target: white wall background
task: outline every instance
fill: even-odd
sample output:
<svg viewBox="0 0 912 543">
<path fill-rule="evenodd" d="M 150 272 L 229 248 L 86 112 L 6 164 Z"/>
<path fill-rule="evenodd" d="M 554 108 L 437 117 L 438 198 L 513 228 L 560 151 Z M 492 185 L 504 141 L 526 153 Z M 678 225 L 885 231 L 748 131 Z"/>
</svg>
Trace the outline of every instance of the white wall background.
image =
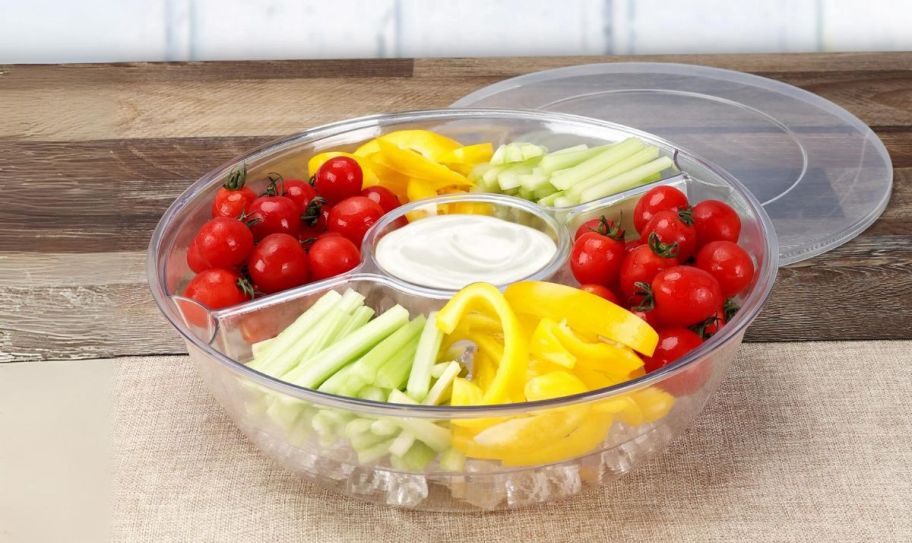
<svg viewBox="0 0 912 543">
<path fill-rule="evenodd" d="M 398 57 L 671 53 L 704 52 L 766 52 L 912 50 L 912 0 L 376 0 L 0 0 L 0 63 L 299 58 Z"/>
</svg>

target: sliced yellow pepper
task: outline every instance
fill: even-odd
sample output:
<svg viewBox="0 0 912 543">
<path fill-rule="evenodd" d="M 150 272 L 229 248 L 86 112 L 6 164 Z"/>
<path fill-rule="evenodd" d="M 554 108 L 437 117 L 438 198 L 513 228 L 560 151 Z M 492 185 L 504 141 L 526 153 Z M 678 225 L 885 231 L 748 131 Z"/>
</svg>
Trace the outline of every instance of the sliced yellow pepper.
<svg viewBox="0 0 912 543">
<path fill-rule="evenodd" d="M 474 283 L 462 289 L 438 312 L 436 320 L 438 328 L 446 334 L 452 333 L 464 316 L 472 310 L 485 309 L 497 315 L 500 321 L 503 339 L 503 352 L 497 363 L 497 370 L 489 388 L 484 391 L 483 402 L 487 404 L 502 403 L 509 400 L 512 392 L 521 387 L 525 376 L 528 359 L 527 349 L 518 319 L 500 291 L 492 285 L 485 283 Z"/>
<path fill-rule="evenodd" d="M 435 162 L 443 162 L 442 158 L 452 151 L 461 147 L 459 142 L 435 132 L 427 130 L 414 129 L 394 131 L 369 141 L 355 150 L 354 154 L 360 156 L 366 156 L 380 151 L 380 140 L 390 143 L 402 148 L 412 150 Z"/>
<path fill-rule="evenodd" d="M 558 323 L 548 318 L 544 318 L 540 320 L 531 337 L 530 344 L 530 355 L 567 368 L 573 368 L 576 363 L 576 356 L 566 348 L 556 334 L 555 330 L 560 327 Z"/>
<path fill-rule="evenodd" d="M 310 176 L 313 176 L 325 162 L 332 158 L 340 156 L 344 156 L 355 160 L 362 169 L 363 179 L 363 186 L 370 186 L 378 184 L 378 179 L 368 162 L 362 158 L 350 153 L 344 152 L 333 152 L 323 152 L 313 156 L 308 161 L 308 172 Z"/>
<path fill-rule="evenodd" d="M 423 179 L 431 182 L 435 190 L 448 186 L 470 186 L 474 184 L 463 175 L 450 169 L 443 165 L 427 158 L 415 151 L 403 148 L 382 139 L 377 139 L 377 143 L 386 163 L 399 172 L 411 178 Z"/>
<path fill-rule="evenodd" d="M 603 441 L 611 428 L 612 420 L 610 414 L 593 412 L 577 427 L 567 435 L 542 447 L 532 449 L 516 454 L 507 454 L 500 458 L 504 466 L 538 465 L 554 463 L 573 458 L 583 455 L 591 451 Z"/>
<path fill-rule="evenodd" d="M 578 378 L 572 374 L 566 371 L 555 371 L 534 377 L 527 382 L 524 389 L 524 394 L 527 401 L 533 401 L 544 400 L 578 394 L 588 391 L 588 387 Z"/>
<path fill-rule="evenodd" d="M 630 373 L 643 367 L 643 361 L 630 349 L 620 345 L 602 341 L 586 342 L 582 340 L 564 323 L 560 323 L 553 330 L 554 337 L 573 355 L 582 361 L 583 367 L 599 371 L 616 377 L 622 381 L 629 377 Z"/>
<path fill-rule="evenodd" d="M 485 162 L 489 162 L 493 155 L 493 145 L 490 143 L 482 143 L 455 148 L 442 154 L 439 160 L 446 164 L 468 164 L 472 165 Z"/>
<path fill-rule="evenodd" d="M 451 405 L 456 406 L 467 406 L 480 404 L 483 396 L 482 389 L 467 379 L 463 378 L 456 378 L 453 383 L 451 397 Z"/>
<path fill-rule="evenodd" d="M 647 356 L 652 356 L 658 341 L 658 333 L 644 321 L 623 308 L 593 294 L 573 287 L 549 282 L 531 281 L 525 281 L 511 284 L 503 294 L 516 313 L 533 315 L 558 321 L 566 319 L 568 325 L 575 331 L 594 334 L 627 346 Z"/>
</svg>

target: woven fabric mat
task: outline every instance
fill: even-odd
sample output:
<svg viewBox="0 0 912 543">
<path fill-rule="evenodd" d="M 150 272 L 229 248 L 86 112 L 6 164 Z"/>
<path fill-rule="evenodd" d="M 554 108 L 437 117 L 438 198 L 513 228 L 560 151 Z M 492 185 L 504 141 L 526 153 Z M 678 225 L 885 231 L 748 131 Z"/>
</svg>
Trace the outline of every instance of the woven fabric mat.
<svg viewBox="0 0 912 543">
<path fill-rule="evenodd" d="M 115 445 L 114 524 L 115 540 L 135 542 L 283 541 L 424 541 L 495 542 L 620 540 L 763 541 L 909 541 L 912 537 L 912 380 L 912 341 L 892 342 L 747 344 L 742 346 L 739 359 L 697 422 L 667 452 L 620 480 L 565 501 L 537 508 L 503 513 L 447 514 L 396 510 L 339 496 L 295 477 L 258 453 L 211 399 L 186 356 L 117 359 L 114 386 Z"/>
</svg>

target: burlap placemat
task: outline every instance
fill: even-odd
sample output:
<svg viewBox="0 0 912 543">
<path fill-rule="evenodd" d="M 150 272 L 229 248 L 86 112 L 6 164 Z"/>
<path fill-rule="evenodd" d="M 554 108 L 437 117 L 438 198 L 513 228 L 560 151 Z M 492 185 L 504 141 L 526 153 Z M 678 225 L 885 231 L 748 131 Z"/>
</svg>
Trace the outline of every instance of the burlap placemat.
<svg viewBox="0 0 912 543">
<path fill-rule="evenodd" d="M 204 388 L 186 356 L 119 359 L 115 379 L 115 538 L 124 541 L 400 541 L 474 541 L 493 542 L 621 540 L 764 541 L 909 541 L 912 536 L 912 379 L 910 375 L 912 341 L 894 342 L 756 344 L 743 346 L 738 362 L 696 424 L 663 455 L 623 479 L 565 502 L 517 512 L 478 514 L 447 514 L 401 511 L 338 496 L 292 476 L 262 456 L 236 430 Z"/>
</svg>

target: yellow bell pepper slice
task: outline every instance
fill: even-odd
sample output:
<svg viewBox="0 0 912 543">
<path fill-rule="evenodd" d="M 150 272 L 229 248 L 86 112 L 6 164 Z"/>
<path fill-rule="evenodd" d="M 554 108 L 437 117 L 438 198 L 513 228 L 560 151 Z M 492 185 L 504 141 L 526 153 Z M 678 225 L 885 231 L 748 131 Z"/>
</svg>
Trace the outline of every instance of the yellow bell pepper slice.
<svg viewBox="0 0 912 543">
<path fill-rule="evenodd" d="M 467 164 L 472 165 L 491 161 L 494 151 L 492 143 L 482 143 L 455 148 L 442 154 L 439 161 L 448 164 Z"/>
<path fill-rule="evenodd" d="M 432 131 L 415 129 L 391 132 L 369 141 L 355 150 L 354 154 L 360 156 L 366 156 L 380 151 L 380 140 L 384 141 L 405 149 L 410 149 L 435 162 L 442 162 L 442 158 L 448 153 L 461 147 L 461 144 L 457 141 Z"/>
<path fill-rule="evenodd" d="M 550 464 L 581 456 L 591 451 L 604 441 L 611 427 L 612 417 L 605 413 L 591 413 L 581 424 L 567 435 L 544 446 L 517 453 L 504 455 L 501 459 L 503 466 L 517 466 Z"/>
<path fill-rule="evenodd" d="M 487 283 L 474 283 L 462 289 L 438 312 L 436 320 L 438 328 L 446 334 L 452 333 L 465 315 L 474 310 L 485 309 L 497 315 L 500 321 L 503 338 L 503 352 L 497 363 L 497 370 L 489 388 L 484 391 L 483 402 L 487 404 L 501 403 L 509 400 L 512 392 L 520 387 L 525 375 L 528 359 L 528 353 L 518 319 L 502 294 L 496 287 Z"/>
<path fill-rule="evenodd" d="M 345 152 L 323 152 L 313 156 L 308 161 L 308 172 L 310 176 L 313 176 L 325 162 L 332 158 L 340 156 L 344 156 L 355 160 L 362 169 L 363 179 L 363 186 L 369 186 L 378 184 L 378 179 L 368 162 L 361 157 Z"/>
<path fill-rule="evenodd" d="M 629 377 L 630 373 L 643 367 L 643 361 L 629 348 L 616 344 L 601 341 L 591 342 L 582 341 L 564 322 L 556 325 L 553 330 L 554 338 L 574 356 L 584 361 L 583 365 L 588 369 L 594 369 L 618 377 L 621 381 Z"/>
<path fill-rule="evenodd" d="M 423 179 L 431 182 L 435 190 L 448 186 L 471 186 L 473 183 L 460 173 L 456 172 L 437 162 L 430 160 L 417 152 L 400 147 L 383 139 L 377 139 L 377 143 L 386 163 L 390 165 L 397 171 L 411 178 Z"/>
<path fill-rule="evenodd" d="M 675 397 L 663 390 L 655 387 L 650 387 L 632 393 L 631 396 L 640 408 L 645 419 L 650 422 L 654 422 L 663 418 L 668 414 L 674 405 L 675 401 Z"/>
<path fill-rule="evenodd" d="M 413 201 L 435 197 L 438 195 L 432 183 L 422 179 L 413 178 L 408 181 L 407 190 L 407 196 L 409 201 Z"/>
<path fill-rule="evenodd" d="M 587 405 L 553 409 L 533 416 L 515 417 L 487 428 L 475 435 L 473 441 L 482 447 L 501 456 L 524 454 L 536 449 L 549 445 L 555 441 L 563 438 L 583 423 L 591 410 Z"/>
<path fill-rule="evenodd" d="M 453 381 L 451 396 L 451 405 L 456 406 L 468 406 L 480 404 L 483 396 L 482 389 L 467 379 L 463 378 L 457 378 Z"/>
<path fill-rule="evenodd" d="M 516 313 L 533 315 L 558 321 L 565 319 L 570 328 L 586 333 L 594 334 L 627 346 L 636 351 L 648 356 L 652 355 L 658 341 L 658 333 L 644 321 L 621 307 L 595 295 L 573 287 L 549 282 L 531 281 L 524 281 L 510 285 L 503 294 Z"/>
<path fill-rule="evenodd" d="M 568 396 L 582 393 L 588 390 L 585 384 L 577 377 L 566 371 L 555 371 L 534 377 L 528 380 L 524 389 L 524 394 L 527 401 L 536 401 Z"/>
<path fill-rule="evenodd" d="M 576 363 L 576 356 L 566 348 L 557 335 L 555 330 L 559 327 L 560 324 L 548 318 L 544 318 L 540 320 L 531 337 L 530 344 L 530 355 L 567 368 L 573 368 Z"/>
</svg>

